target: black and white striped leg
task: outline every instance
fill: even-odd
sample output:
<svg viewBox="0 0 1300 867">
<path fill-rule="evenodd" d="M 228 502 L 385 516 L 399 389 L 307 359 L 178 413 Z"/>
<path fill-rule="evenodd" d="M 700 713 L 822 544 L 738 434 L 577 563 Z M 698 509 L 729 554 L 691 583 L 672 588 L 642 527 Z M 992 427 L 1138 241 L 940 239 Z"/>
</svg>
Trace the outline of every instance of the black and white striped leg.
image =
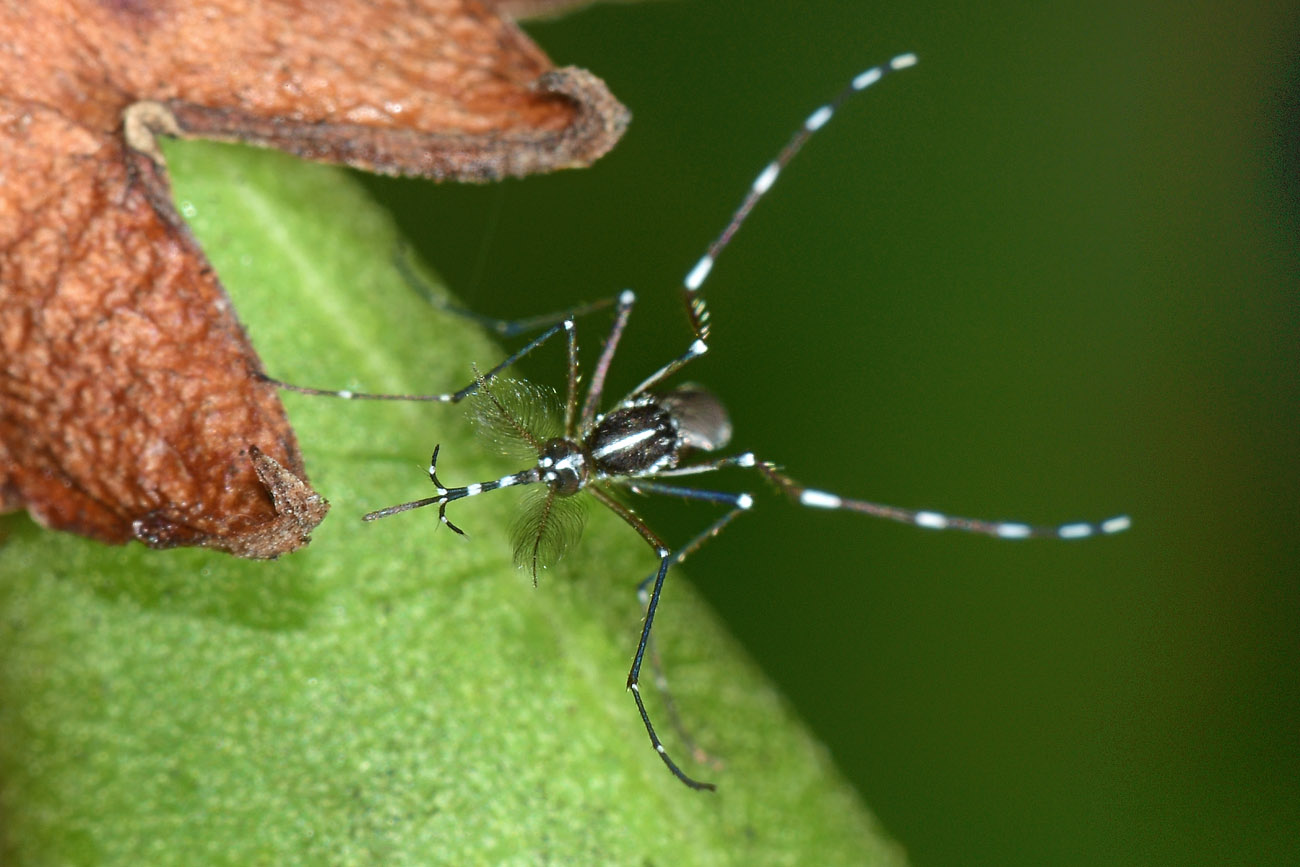
<svg viewBox="0 0 1300 867">
<path fill-rule="evenodd" d="M 946 515 L 932 510 L 914 510 L 869 501 L 845 498 L 835 494 L 801 485 L 780 471 L 772 463 L 758 462 L 755 467 L 792 500 L 804 506 L 822 509 L 851 511 L 927 529 L 954 530 L 982 534 L 1002 539 L 1049 538 L 1071 540 L 1118 533 L 1129 529 L 1131 522 L 1127 515 L 1119 515 L 1097 522 L 1074 522 L 1053 526 L 1043 526 L 1014 521 L 995 521 Z"/>
<path fill-rule="evenodd" d="M 799 152 L 810 137 L 824 126 L 849 97 L 873 85 L 891 72 L 908 68 L 916 64 L 916 54 L 907 53 L 896 56 L 886 63 L 863 71 L 853 78 L 834 98 L 811 113 L 774 160 L 766 166 L 752 183 L 745 197 L 722 232 L 709 246 L 704 254 L 687 275 L 683 282 L 682 295 L 694 334 L 699 342 L 707 341 L 710 331 L 709 312 L 700 291 L 721 252 L 730 242 L 757 203 L 771 188 L 781 172 Z"/>
<path fill-rule="evenodd" d="M 719 255 L 729 243 L 760 199 L 770 190 L 782 170 L 797 154 L 811 136 L 826 124 L 846 99 L 876 83 L 888 73 L 915 65 L 917 57 L 909 53 L 896 56 L 884 65 L 873 67 L 855 76 L 846 87 L 829 102 L 816 109 L 805 121 L 774 160 L 767 165 L 751 185 L 744 199 L 726 226 L 684 278 L 682 296 L 695 338 L 684 353 L 657 371 L 637 386 L 625 399 L 630 399 L 650 390 L 690 362 L 708 351 L 707 341 L 710 333 L 710 315 L 701 291 Z"/>
</svg>

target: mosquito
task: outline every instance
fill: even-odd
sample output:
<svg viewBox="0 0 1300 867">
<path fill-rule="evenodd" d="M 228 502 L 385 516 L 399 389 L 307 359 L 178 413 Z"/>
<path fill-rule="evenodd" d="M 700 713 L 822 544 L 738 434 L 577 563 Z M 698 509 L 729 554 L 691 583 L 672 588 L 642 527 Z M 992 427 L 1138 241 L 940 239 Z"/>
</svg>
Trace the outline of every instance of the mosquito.
<svg viewBox="0 0 1300 867">
<path fill-rule="evenodd" d="M 506 452 L 531 462 L 527 468 L 493 480 L 458 486 L 444 484 L 438 476 L 439 445 L 434 448 L 428 470 L 435 494 L 368 513 L 363 520 L 371 521 L 428 506 L 437 506 L 440 521 L 456 534 L 465 534 L 446 514 L 451 503 L 503 488 L 532 487 L 532 494 L 513 530 L 515 562 L 533 574 L 555 561 L 581 535 L 583 492 L 615 513 L 641 537 L 659 560 L 658 568 L 637 586 L 646 613 L 626 683 L 654 750 L 675 778 L 694 790 L 714 790 L 715 785 L 689 776 L 667 752 L 641 696 L 640 680 L 667 572 L 755 504 L 751 495 L 690 487 L 679 480 L 730 468 L 755 470 L 788 498 L 805 507 L 856 512 L 929 529 L 958 530 L 1007 539 L 1045 537 L 1068 540 L 1121 532 L 1131 525 L 1128 516 L 1049 527 L 960 517 L 849 498 L 800 484 L 776 466 L 747 452 L 711 458 L 731 441 L 732 427 L 725 407 L 713 393 L 696 384 L 666 385 L 670 378 L 709 350 L 710 318 L 701 290 L 723 249 L 809 138 L 824 126 L 847 99 L 890 74 L 916 65 L 917 56 L 908 52 L 858 74 L 832 100 L 813 111 L 770 163 L 760 172 L 730 220 L 685 277 L 681 289 L 693 337 L 686 351 L 655 371 L 604 412 L 601 408 L 607 374 L 637 298 L 632 291 L 556 314 L 515 321 L 488 318 L 434 298 L 434 303 L 506 337 L 540 329 L 542 333 L 522 348 L 456 392 L 432 395 L 400 395 L 314 389 L 260 376 L 280 388 L 305 394 L 353 399 L 457 403 L 470 398 L 471 416 L 484 436 Z M 665 495 L 721 505 L 724 513 L 686 544 L 674 550 L 621 500 L 621 492 Z M 562 408 L 554 406 L 553 392 L 499 374 L 561 333 L 568 343 L 567 386 Z M 585 395 L 580 396 L 576 319 L 612 305 L 613 322 L 594 367 Z M 399 256 L 407 280 L 418 280 Z"/>
</svg>

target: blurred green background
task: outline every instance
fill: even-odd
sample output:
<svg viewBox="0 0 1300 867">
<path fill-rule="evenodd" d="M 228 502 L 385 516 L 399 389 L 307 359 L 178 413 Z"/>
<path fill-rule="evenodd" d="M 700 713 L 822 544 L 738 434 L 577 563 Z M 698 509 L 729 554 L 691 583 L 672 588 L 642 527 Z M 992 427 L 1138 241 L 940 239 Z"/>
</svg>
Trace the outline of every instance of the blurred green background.
<svg viewBox="0 0 1300 867">
<path fill-rule="evenodd" d="M 528 28 L 557 62 L 592 68 L 636 114 L 625 141 L 594 169 L 473 190 L 370 178 L 367 183 L 397 211 L 412 241 L 475 310 L 505 316 L 544 312 L 631 286 L 641 299 L 612 378 L 618 392 L 687 345 L 675 287 L 796 123 L 860 69 L 913 49 L 922 63 L 853 101 L 798 159 L 719 263 L 707 288 L 715 315 L 714 352 L 690 372 L 728 400 L 741 448 L 783 463 L 797 479 L 846 494 L 953 513 L 1054 523 L 1131 512 L 1132 533 L 1083 543 L 1006 543 L 797 509 L 743 474 L 717 483 L 762 494 L 759 508 L 694 558 L 687 572 L 818 734 L 916 864 L 1300 864 L 1300 638 L 1300 495 L 1300 258 L 1300 10 L 1295 3 L 890 4 L 703 0 L 602 6 Z M 714 514 L 706 505 L 648 503 L 646 511 L 668 539 L 683 541 Z M 527 375 L 558 383 L 558 358 L 528 364 Z M 598 317 L 579 331 L 591 351 L 606 327 Z"/>
</svg>

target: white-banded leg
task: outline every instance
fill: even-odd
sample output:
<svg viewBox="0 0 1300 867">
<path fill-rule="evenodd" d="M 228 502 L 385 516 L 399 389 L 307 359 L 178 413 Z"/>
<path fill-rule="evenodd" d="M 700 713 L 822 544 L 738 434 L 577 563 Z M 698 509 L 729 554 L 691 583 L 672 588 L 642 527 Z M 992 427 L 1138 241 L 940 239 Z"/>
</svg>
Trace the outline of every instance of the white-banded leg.
<svg viewBox="0 0 1300 867">
<path fill-rule="evenodd" d="M 897 55 L 886 64 L 868 69 L 854 77 L 832 100 L 816 109 L 804 122 L 773 161 L 768 164 L 751 184 L 746 196 L 727 224 L 684 278 L 682 289 L 683 299 L 695 338 L 684 353 L 661 368 L 636 387 L 625 399 L 632 398 L 651 389 L 681 369 L 684 365 L 708 351 L 707 341 L 710 333 L 710 316 L 701 291 L 718 257 L 744 223 L 755 206 L 771 188 L 782 170 L 798 153 L 810 137 L 827 123 L 844 101 L 852 95 L 869 87 L 891 72 L 913 66 L 918 61 L 914 53 Z"/>
<path fill-rule="evenodd" d="M 1004 539 L 1049 538 L 1068 540 L 1081 539 L 1096 535 L 1110 535 L 1129 529 L 1131 522 L 1127 515 L 1116 516 L 1097 522 L 1074 522 L 1053 526 L 1041 526 L 1012 521 L 995 521 L 946 515 L 932 510 L 914 510 L 863 500 L 845 498 L 835 494 L 801 485 L 780 471 L 772 463 L 760 462 L 754 466 L 793 501 L 811 508 L 852 511 L 928 529 L 961 531 L 982 534 Z"/>
<path fill-rule="evenodd" d="M 697 342 L 706 342 L 710 333 L 709 312 L 700 291 L 721 252 L 730 242 L 757 203 L 772 187 L 781 172 L 799 152 L 810 137 L 824 126 L 849 97 L 873 85 L 891 72 L 911 67 L 918 61 L 915 54 L 907 53 L 896 56 L 886 63 L 866 70 L 855 76 L 834 98 L 811 113 L 772 162 L 766 165 L 751 185 L 745 197 L 722 232 L 718 235 L 683 280 L 682 296 Z"/>
</svg>

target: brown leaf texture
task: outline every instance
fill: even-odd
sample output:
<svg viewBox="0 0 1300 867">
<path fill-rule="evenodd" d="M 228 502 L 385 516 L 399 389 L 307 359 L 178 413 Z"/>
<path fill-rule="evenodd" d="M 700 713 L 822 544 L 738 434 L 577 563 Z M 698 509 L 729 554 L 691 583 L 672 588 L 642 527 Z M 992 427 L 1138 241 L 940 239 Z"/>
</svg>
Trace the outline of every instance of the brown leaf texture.
<svg viewBox="0 0 1300 867">
<path fill-rule="evenodd" d="M 0 511 L 26 507 L 42 524 L 118 544 L 134 538 L 155 547 L 202 544 L 245 557 L 273 557 L 302 546 L 329 506 L 305 480 L 301 455 L 275 390 L 249 375 L 261 366 L 217 278 L 172 206 L 166 171 L 153 139 L 158 134 L 232 139 L 379 172 L 478 182 L 588 164 L 613 146 L 629 117 L 599 79 L 579 69 L 554 69 L 543 53 L 493 8 L 472 0 L 208 2 L 197 4 L 139 0 L 0 0 L 0 355 Z"/>
</svg>

